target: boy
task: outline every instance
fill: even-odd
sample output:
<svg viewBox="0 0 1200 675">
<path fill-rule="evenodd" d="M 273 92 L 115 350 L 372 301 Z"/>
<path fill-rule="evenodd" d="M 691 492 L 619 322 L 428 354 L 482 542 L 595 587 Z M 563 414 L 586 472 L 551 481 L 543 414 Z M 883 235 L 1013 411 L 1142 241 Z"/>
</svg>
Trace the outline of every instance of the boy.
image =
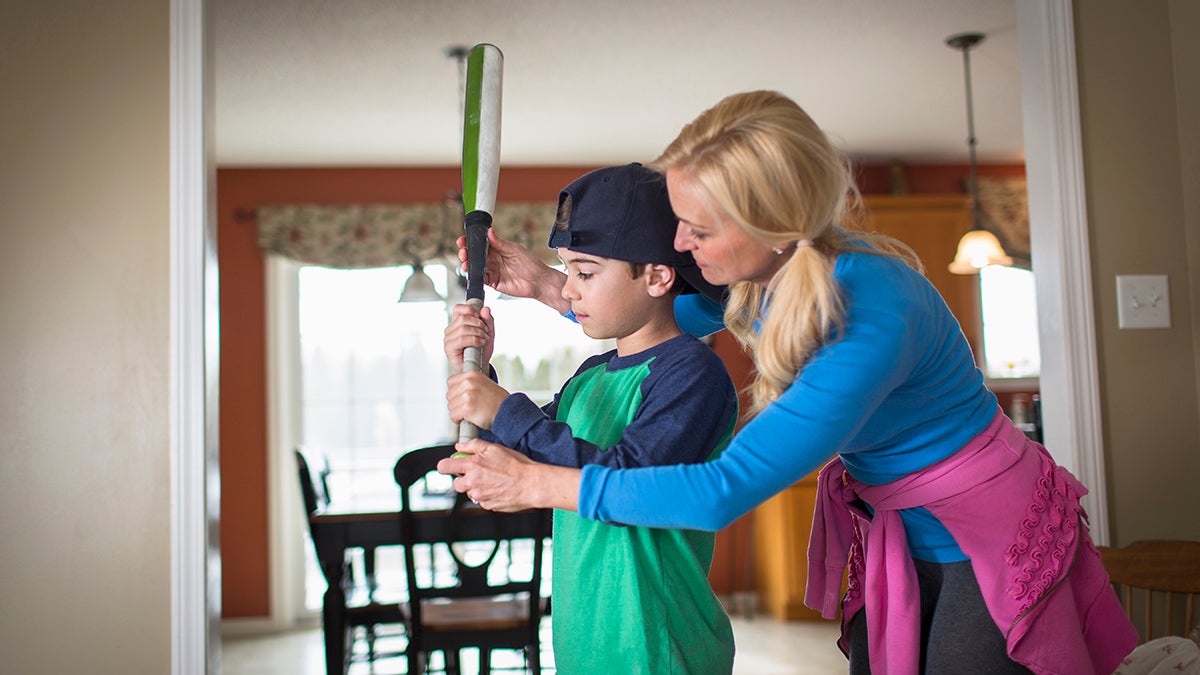
<svg viewBox="0 0 1200 675">
<path fill-rule="evenodd" d="M 676 222 L 662 176 L 638 163 L 589 172 L 563 189 L 548 245 L 557 249 L 569 276 L 561 293 L 586 334 L 597 339 L 615 338 L 616 350 L 588 358 L 549 404 L 541 409 L 523 394 L 510 394 L 481 373 L 460 373 L 449 378 L 447 397 L 452 420 L 468 419 L 481 428 L 481 437 L 507 445 L 537 461 L 573 467 L 591 463 L 622 467 L 704 462 L 728 443 L 737 413 L 737 393 L 720 359 L 706 345 L 680 331 L 673 316 L 674 297 L 681 292 L 704 292 L 718 300 L 721 290 L 704 282 L 690 255 L 673 250 Z M 713 533 L 615 526 L 581 519 L 574 513 L 555 510 L 553 532 L 552 628 L 556 669 L 565 675 L 600 673 L 729 674 L 732 669 L 734 647 L 730 622 L 706 580 L 715 541 Z M 458 372 L 465 346 L 481 346 L 485 359 L 491 357 L 493 324 L 489 308 L 479 314 L 459 304 L 445 333 L 445 352 Z"/>
</svg>

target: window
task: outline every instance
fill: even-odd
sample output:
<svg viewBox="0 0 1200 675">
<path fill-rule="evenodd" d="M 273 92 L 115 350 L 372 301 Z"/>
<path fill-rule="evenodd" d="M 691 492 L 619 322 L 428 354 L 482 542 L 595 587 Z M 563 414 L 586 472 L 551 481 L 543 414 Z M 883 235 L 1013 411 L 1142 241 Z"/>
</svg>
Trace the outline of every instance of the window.
<svg viewBox="0 0 1200 675">
<path fill-rule="evenodd" d="M 1023 378 L 1037 378 L 1040 373 L 1040 352 L 1038 340 L 1037 308 L 1033 272 L 1015 267 L 989 266 L 980 270 L 981 303 L 986 377 L 994 379 Z"/>
<path fill-rule="evenodd" d="M 299 270 L 299 323 L 301 359 L 303 443 L 328 455 L 331 467 L 330 490 L 333 495 L 360 494 L 391 495 L 396 491 L 390 474 L 398 450 L 434 444 L 451 438 L 453 429 L 445 413 L 445 359 L 442 348 L 442 332 L 447 322 L 443 303 L 397 303 L 397 299 L 412 268 L 406 267 L 348 270 L 306 266 Z M 428 267 L 440 293 L 446 293 L 444 268 Z"/>
</svg>

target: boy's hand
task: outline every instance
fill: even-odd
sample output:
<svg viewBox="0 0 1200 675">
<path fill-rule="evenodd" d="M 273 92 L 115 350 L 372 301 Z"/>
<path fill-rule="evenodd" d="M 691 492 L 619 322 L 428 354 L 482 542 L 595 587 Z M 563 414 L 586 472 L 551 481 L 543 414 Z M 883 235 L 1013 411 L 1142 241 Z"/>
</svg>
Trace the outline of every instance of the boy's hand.
<svg viewBox="0 0 1200 675">
<path fill-rule="evenodd" d="M 489 363 L 494 350 L 494 321 L 491 309 L 485 306 L 479 314 L 467 304 L 457 304 L 452 309 L 450 322 L 444 332 L 444 351 L 450 363 L 452 373 L 461 373 L 463 368 L 463 351 L 468 347 L 479 347 L 482 352 L 482 363 Z"/>
<path fill-rule="evenodd" d="M 453 375 L 447 381 L 447 395 L 448 409 L 452 420 L 456 425 L 465 419 L 481 429 L 490 429 L 501 403 L 509 396 L 509 392 L 480 372 L 470 372 Z"/>
</svg>

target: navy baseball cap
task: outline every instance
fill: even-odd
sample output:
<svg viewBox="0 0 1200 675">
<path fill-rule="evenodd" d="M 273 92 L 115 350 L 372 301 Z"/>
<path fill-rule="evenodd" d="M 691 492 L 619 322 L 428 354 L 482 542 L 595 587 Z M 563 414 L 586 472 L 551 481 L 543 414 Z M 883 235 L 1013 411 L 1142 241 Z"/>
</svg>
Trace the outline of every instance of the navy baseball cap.
<svg viewBox="0 0 1200 675">
<path fill-rule="evenodd" d="M 559 197 L 557 218 L 548 241 L 549 248 L 560 248 L 633 263 L 664 264 L 672 266 L 686 283 L 683 293 L 699 292 L 718 302 L 722 302 L 726 288 L 706 282 L 690 253 L 676 251 L 673 245 L 678 220 L 671 207 L 664 175 L 637 163 L 600 169 L 587 173 L 564 188 Z"/>
</svg>

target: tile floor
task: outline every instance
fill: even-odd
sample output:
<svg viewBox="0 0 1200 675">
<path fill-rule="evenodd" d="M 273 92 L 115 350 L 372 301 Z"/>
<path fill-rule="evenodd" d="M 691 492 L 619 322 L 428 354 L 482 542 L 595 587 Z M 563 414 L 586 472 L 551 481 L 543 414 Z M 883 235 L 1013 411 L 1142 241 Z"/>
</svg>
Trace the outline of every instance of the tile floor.
<svg viewBox="0 0 1200 675">
<path fill-rule="evenodd" d="M 749 619 L 739 613 L 732 618 L 737 650 L 734 668 L 734 675 L 829 675 L 847 672 L 846 660 L 836 647 L 837 627 L 833 622 L 818 621 L 782 622 L 762 613 Z M 250 636 L 226 636 L 221 646 L 223 675 L 324 675 L 324 652 L 320 628 L 311 628 L 275 634 Z M 364 662 L 352 665 L 349 675 L 388 675 L 405 673 L 406 667 L 403 658 L 377 660 L 374 669 Z M 543 644 L 547 645 L 547 654 L 543 658 L 543 674 L 553 675 L 552 656 L 549 652 L 549 625 L 543 632 Z M 464 663 L 464 673 L 474 672 L 470 664 Z M 397 639 L 402 649 L 403 637 Z M 385 640 L 380 648 L 388 648 Z"/>
</svg>

